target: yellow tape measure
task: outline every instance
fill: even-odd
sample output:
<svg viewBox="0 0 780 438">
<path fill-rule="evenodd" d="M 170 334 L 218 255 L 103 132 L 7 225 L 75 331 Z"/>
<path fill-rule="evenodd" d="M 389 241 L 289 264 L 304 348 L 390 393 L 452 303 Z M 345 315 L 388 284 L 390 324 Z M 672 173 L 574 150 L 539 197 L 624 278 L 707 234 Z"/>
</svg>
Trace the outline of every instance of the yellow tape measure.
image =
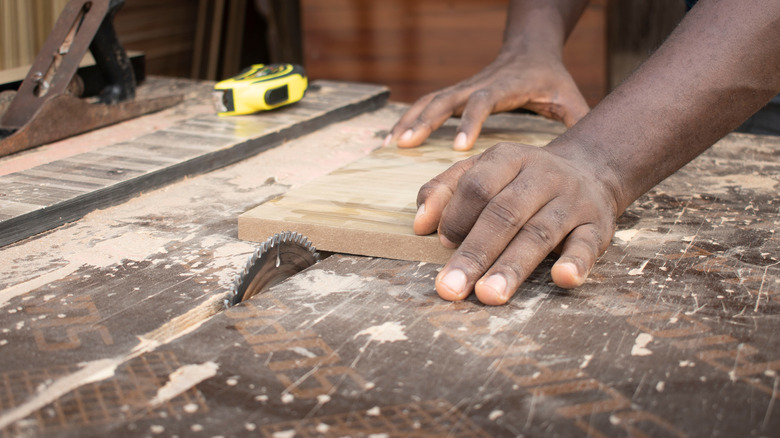
<svg viewBox="0 0 780 438">
<path fill-rule="evenodd" d="M 217 112 L 221 116 L 251 114 L 259 111 L 272 109 L 301 100 L 308 85 L 308 81 L 302 66 L 291 64 L 256 64 L 234 77 L 220 82 L 215 85 L 213 95 L 214 102 Z"/>
</svg>

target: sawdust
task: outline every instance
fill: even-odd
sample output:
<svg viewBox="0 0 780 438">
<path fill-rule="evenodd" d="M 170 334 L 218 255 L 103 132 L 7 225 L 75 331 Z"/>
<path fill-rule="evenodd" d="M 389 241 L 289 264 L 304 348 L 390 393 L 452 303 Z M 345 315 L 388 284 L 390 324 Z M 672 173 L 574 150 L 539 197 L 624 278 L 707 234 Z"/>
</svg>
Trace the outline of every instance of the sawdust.
<svg viewBox="0 0 780 438">
<path fill-rule="evenodd" d="M 215 295 L 196 307 L 181 315 L 177 316 L 166 322 L 156 329 L 139 337 L 142 343 L 147 342 L 159 344 L 165 344 L 170 342 L 194 331 L 209 319 L 223 309 L 222 296 Z"/>
<path fill-rule="evenodd" d="M 404 332 L 405 327 L 397 322 L 386 322 L 383 324 L 370 327 L 357 333 L 352 339 L 355 339 L 361 336 L 368 335 L 368 342 L 376 342 L 380 344 L 388 342 L 395 342 L 408 340 L 408 338 Z"/>
<path fill-rule="evenodd" d="M 512 320 L 515 324 L 524 323 L 531 319 L 538 309 L 542 306 L 546 296 L 545 294 L 538 294 L 531 297 L 523 297 L 523 300 L 515 300 L 511 302 L 516 303 L 523 306 L 513 312 Z"/>
<path fill-rule="evenodd" d="M 649 343 L 653 341 L 653 336 L 647 333 L 640 333 L 637 337 L 631 351 L 631 356 L 645 356 L 652 355 L 652 351 L 646 348 Z"/>
<path fill-rule="evenodd" d="M 219 368 L 219 365 L 210 361 L 200 364 L 194 364 L 182 366 L 170 374 L 167 382 L 163 386 L 159 388 L 155 396 L 150 402 L 151 407 L 155 407 L 169 401 L 190 389 L 203 381 L 215 376 Z"/>
<path fill-rule="evenodd" d="M 631 241 L 639 232 L 639 230 L 633 229 L 629 229 L 625 230 L 622 230 L 615 232 L 614 237 L 622 242 L 627 243 Z"/>
<path fill-rule="evenodd" d="M 288 284 L 292 284 L 291 288 L 306 294 L 312 298 L 323 298 L 332 294 L 353 293 L 363 291 L 366 284 L 374 279 L 371 277 L 366 277 L 356 273 L 344 274 L 336 274 L 335 272 L 326 270 L 309 270 L 296 275 L 288 280 Z"/>
</svg>

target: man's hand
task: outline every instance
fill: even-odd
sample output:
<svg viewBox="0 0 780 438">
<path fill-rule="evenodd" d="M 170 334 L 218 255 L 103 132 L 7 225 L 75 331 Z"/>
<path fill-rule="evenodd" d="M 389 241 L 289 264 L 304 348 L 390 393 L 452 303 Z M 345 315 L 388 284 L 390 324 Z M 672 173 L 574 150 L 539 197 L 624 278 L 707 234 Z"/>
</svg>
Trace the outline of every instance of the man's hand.
<svg viewBox="0 0 780 438">
<path fill-rule="evenodd" d="M 589 0 L 510 0 L 502 49 L 496 60 L 475 76 L 451 87 L 422 97 L 405 113 L 383 142 L 385 146 L 396 140 L 399 147 L 417 147 L 452 115 L 461 116 L 461 122 L 454 141 L 454 150 L 468 150 L 472 148 L 485 120 L 490 114 L 520 108 L 525 108 L 572 126 L 589 111 L 589 107 L 562 62 L 563 44 L 587 5 Z"/>
<path fill-rule="evenodd" d="M 564 122 L 568 126 L 572 126 L 589 111 L 589 107 L 557 54 L 553 52 L 520 55 L 506 51 L 477 75 L 449 88 L 426 95 L 412 105 L 393 128 L 384 141 L 385 146 L 397 139 L 398 147 L 416 147 L 422 143 L 451 116 L 461 116 L 461 120 L 454 142 L 454 150 L 468 150 L 472 148 L 486 119 L 490 114 L 521 108 L 525 108 L 552 119 Z"/>
<path fill-rule="evenodd" d="M 607 173 L 579 160 L 573 160 L 544 148 L 510 143 L 501 143 L 478 155 L 458 163 L 422 187 L 417 202 L 419 208 L 414 224 L 415 234 L 424 235 L 438 230 L 443 245 L 458 248 L 436 279 L 436 290 L 445 300 L 463 300 L 474 290 L 480 302 L 491 305 L 505 304 L 535 268 L 554 248 L 563 243 L 560 257 L 551 270 L 553 279 L 559 287 L 570 288 L 582 285 L 596 260 L 606 249 L 614 233 L 618 206 L 613 188 L 614 180 L 608 179 Z"/>
<path fill-rule="evenodd" d="M 605 250 L 613 234 L 617 215 L 646 191 L 683 166 L 762 107 L 780 91 L 780 25 L 780 0 L 741 2 L 700 0 L 663 45 L 638 69 L 577 124 L 544 148 L 502 143 L 477 156 L 457 164 L 424 186 L 420 191 L 414 229 L 417 234 L 428 234 L 438 229 L 444 245 L 459 247 L 436 279 L 436 289 L 445 300 L 464 299 L 473 289 L 482 303 L 503 304 L 545 256 L 562 241 L 562 254 L 552 269 L 553 280 L 561 287 L 575 287 L 583 282 L 597 257 Z"/>
</svg>

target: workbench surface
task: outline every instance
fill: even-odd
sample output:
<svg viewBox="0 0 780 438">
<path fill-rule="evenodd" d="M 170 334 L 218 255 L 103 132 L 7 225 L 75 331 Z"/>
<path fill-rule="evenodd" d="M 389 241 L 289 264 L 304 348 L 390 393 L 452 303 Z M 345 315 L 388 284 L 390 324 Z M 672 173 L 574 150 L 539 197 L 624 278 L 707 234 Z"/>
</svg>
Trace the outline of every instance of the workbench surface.
<svg viewBox="0 0 780 438">
<path fill-rule="evenodd" d="M 553 259 L 547 260 L 505 307 L 486 307 L 473 300 L 451 304 L 436 297 L 432 282 L 440 265 L 336 254 L 246 303 L 224 311 L 222 301 L 255 245 L 236 238 L 238 214 L 362 157 L 376 148 L 405 107 L 394 104 L 326 127 L 219 170 L 177 182 L 0 249 L 0 436 L 265 436 L 281 438 L 300 436 L 465 436 L 779 436 L 780 406 L 777 402 L 780 367 L 780 246 L 775 231 L 779 226 L 780 139 L 733 134 L 634 203 L 620 219 L 617 235 L 585 285 L 571 292 L 554 287 L 548 275 Z M 493 116 L 486 131 L 509 137 L 529 132 L 552 136 L 563 131 L 560 125 L 530 115 Z M 0 162 L 0 166 L 41 160 L 46 148 Z M 105 140 L 124 129 L 121 124 L 102 132 Z M 453 138 L 452 124 L 435 136 Z"/>
</svg>

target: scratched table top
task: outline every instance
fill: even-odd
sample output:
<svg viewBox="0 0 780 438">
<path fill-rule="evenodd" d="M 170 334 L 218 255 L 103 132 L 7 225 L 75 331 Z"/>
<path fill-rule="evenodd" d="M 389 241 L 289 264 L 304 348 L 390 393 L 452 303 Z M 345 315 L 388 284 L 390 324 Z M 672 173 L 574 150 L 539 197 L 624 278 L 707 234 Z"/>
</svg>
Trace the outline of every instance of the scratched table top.
<svg viewBox="0 0 780 438">
<path fill-rule="evenodd" d="M 405 107 L 391 104 L 283 144 L 224 168 L 168 185 L 0 249 L 0 436 L 266 436 L 270 437 L 521 436 L 778 436 L 780 407 L 777 401 L 780 366 L 780 245 L 777 240 L 780 139 L 733 134 L 634 203 L 621 218 L 615 238 L 584 286 L 570 292 L 556 288 L 548 278 L 553 259 L 544 262 L 506 307 L 486 307 L 472 300 L 450 304 L 436 297 L 432 281 L 440 265 L 336 254 L 248 302 L 224 311 L 221 305 L 235 274 L 241 270 L 254 244 L 237 239 L 237 217 L 243 212 L 361 158 L 376 148 Z M 529 115 L 492 116 L 486 133 L 512 139 L 530 135 L 553 136 L 563 131 L 560 125 Z M 38 163 L 43 149 L 13 159 Z M 452 124 L 436 134 L 438 139 L 452 138 Z"/>
</svg>

